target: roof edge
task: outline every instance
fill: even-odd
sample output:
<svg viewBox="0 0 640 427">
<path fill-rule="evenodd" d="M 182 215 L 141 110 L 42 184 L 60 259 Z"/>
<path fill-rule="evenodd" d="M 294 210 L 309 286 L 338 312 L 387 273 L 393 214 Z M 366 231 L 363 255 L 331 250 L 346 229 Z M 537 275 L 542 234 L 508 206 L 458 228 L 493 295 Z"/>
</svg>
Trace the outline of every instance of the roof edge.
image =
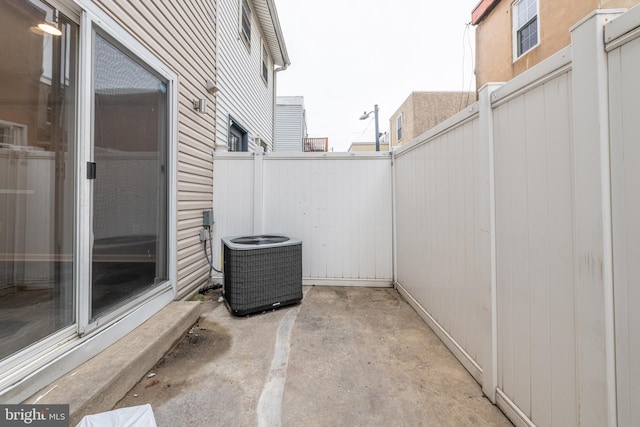
<svg viewBox="0 0 640 427">
<path fill-rule="evenodd" d="M 253 0 L 254 7 L 259 23 L 265 34 L 273 59 L 275 65 L 286 68 L 290 63 L 277 11 L 274 0 Z"/>
<path fill-rule="evenodd" d="M 471 24 L 476 25 L 481 21 L 489 14 L 500 1 L 501 0 L 481 0 L 472 11 L 471 16 Z"/>
</svg>

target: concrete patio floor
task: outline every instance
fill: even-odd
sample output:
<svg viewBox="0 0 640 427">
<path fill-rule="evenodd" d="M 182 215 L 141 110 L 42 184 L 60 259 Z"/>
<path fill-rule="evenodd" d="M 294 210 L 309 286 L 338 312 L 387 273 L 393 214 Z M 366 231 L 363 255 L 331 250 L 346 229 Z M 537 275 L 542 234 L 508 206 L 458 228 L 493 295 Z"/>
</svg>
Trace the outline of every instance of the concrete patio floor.
<svg viewBox="0 0 640 427">
<path fill-rule="evenodd" d="M 481 388 L 412 309 L 392 288 L 304 287 L 304 301 L 298 305 L 248 317 L 232 317 L 223 304 L 217 303 L 218 291 L 210 291 L 207 295 L 200 320 L 174 349 L 118 403 L 117 408 L 151 403 L 158 426 L 400 426 L 510 426 L 508 419 L 482 395 Z"/>
</svg>

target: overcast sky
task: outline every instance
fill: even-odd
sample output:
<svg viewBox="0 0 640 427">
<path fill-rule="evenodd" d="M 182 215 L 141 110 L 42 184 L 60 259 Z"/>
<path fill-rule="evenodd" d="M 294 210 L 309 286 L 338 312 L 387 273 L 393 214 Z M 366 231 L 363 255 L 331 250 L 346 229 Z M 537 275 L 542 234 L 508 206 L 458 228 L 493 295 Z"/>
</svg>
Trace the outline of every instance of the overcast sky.
<svg viewBox="0 0 640 427">
<path fill-rule="evenodd" d="M 277 96 L 303 96 L 307 114 L 308 137 L 329 137 L 329 146 L 336 151 L 346 151 L 352 142 L 373 142 L 375 137 L 373 113 L 370 120 L 358 120 L 364 111 L 371 111 L 378 103 L 380 132 L 389 131 L 389 118 L 413 91 L 461 91 L 474 90 L 473 65 L 475 47 L 473 26 L 469 26 L 471 12 L 478 0 L 437 1 L 433 0 L 275 0 L 280 22 L 291 64 L 287 70 L 278 73 Z"/>
</svg>

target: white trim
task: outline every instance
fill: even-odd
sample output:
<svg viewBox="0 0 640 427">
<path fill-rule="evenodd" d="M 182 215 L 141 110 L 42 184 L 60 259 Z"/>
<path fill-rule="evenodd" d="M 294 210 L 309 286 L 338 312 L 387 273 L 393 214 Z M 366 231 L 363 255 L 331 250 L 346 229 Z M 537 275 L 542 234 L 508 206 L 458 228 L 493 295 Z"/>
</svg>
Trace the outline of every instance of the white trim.
<svg viewBox="0 0 640 427">
<path fill-rule="evenodd" d="M 394 157 L 399 157 L 423 145 L 428 143 L 440 135 L 464 125 L 478 116 L 479 112 L 478 102 L 476 102 L 437 125 L 400 147 L 394 150 Z"/>
<path fill-rule="evenodd" d="M 625 9 L 619 9 L 607 10 L 608 13 L 623 13 L 623 14 L 607 23 L 604 28 L 604 39 L 606 51 L 608 52 L 627 43 L 636 38 L 640 37 L 640 26 L 638 26 L 638 22 L 640 22 L 640 7 L 635 7 L 624 13 Z"/>
<path fill-rule="evenodd" d="M 401 295 L 414 309 L 417 313 L 427 324 L 466 369 L 474 378 L 479 384 L 483 385 L 483 372 L 482 368 L 457 342 L 400 283 L 396 282 L 395 287 Z"/>
<path fill-rule="evenodd" d="M 536 427 L 535 425 L 520 409 L 499 387 L 496 391 L 496 404 L 504 413 L 515 426 L 520 427 Z"/>
<path fill-rule="evenodd" d="M 24 371 L 37 360 L 43 364 L 42 360 L 47 360 L 47 356 L 50 356 L 52 352 L 50 350 L 55 348 L 76 337 L 77 337 L 77 327 L 75 322 L 68 326 L 36 342 L 30 346 L 9 356 L 0 362 L 0 372 L 2 372 L 0 379 L 0 390 L 3 396 L 4 391 L 12 387 L 14 382 L 20 381 L 20 377 L 18 374 Z"/>
<path fill-rule="evenodd" d="M 82 11 L 78 6 L 78 5 L 68 1 L 62 0 L 45 0 L 49 5 L 56 9 L 68 18 L 78 23 L 79 22 Z"/>
<path fill-rule="evenodd" d="M 505 84 L 499 89 L 492 93 L 491 98 L 493 109 L 520 95 L 525 92 L 530 91 L 546 83 L 561 74 L 568 72 L 572 69 L 572 51 L 570 45 L 530 69 L 525 73 L 519 75 Z"/>
<path fill-rule="evenodd" d="M 290 160 L 316 160 L 320 158 L 328 158 L 346 160 L 367 160 L 373 158 L 379 158 L 391 160 L 391 152 L 385 151 L 377 152 L 372 152 L 318 152 L 267 152 L 262 155 L 267 159 Z M 225 158 L 239 153 L 215 153 L 215 157 Z M 248 153 L 249 157 L 254 153 Z"/>
<path fill-rule="evenodd" d="M 3 375 L 3 380 L 13 385 L 1 391 L 0 400 L 6 402 L 20 403 L 61 376 L 69 372 L 96 355 L 132 331 L 154 315 L 173 300 L 173 292 L 167 292 L 170 288 L 165 288 L 163 292 L 156 297 L 147 301 L 122 317 L 96 332 L 82 337 L 78 337 L 59 344 L 53 351 L 45 353 L 41 358 L 30 361 L 18 370 L 7 375 Z"/>
<path fill-rule="evenodd" d="M 91 229 L 93 182 L 86 179 L 87 172 L 86 165 L 93 157 L 91 146 L 92 99 L 91 90 L 92 82 L 91 49 L 91 22 L 88 18 L 86 12 L 82 12 L 79 31 L 78 86 L 77 94 L 78 100 L 77 143 L 76 141 L 77 152 L 76 156 L 77 160 L 75 177 L 76 183 L 76 189 L 75 212 L 76 216 L 74 266 L 74 284 L 76 292 L 76 320 L 78 324 L 78 333 L 83 334 L 89 321 L 89 309 L 90 293 L 89 284 L 91 280 L 90 261 L 90 252 L 93 245 Z"/>
<path fill-rule="evenodd" d="M 331 286 L 354 287 L 364 287 L 387 288 L 393 287 L 392 279 L 352 279 L 330 278 L 323 278 L 303 277 L 303 286 Z"/>
</svg>

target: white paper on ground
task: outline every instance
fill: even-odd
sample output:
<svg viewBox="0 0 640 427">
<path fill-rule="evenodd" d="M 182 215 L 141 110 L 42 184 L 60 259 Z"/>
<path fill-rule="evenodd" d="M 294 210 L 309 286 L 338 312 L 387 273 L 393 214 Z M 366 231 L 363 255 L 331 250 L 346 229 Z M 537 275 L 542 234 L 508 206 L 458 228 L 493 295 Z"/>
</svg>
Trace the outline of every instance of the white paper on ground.
<svg viewBox="0 0 640 427">
<path fill-rule="evenodd" d="M 106 412 L 84 416 L 80 422 L 76 427 L 157 427 L 153 413 L 152 408 L 150 404 L 147 404 L 138 406 L 122 408 Z"/>
</svg>

